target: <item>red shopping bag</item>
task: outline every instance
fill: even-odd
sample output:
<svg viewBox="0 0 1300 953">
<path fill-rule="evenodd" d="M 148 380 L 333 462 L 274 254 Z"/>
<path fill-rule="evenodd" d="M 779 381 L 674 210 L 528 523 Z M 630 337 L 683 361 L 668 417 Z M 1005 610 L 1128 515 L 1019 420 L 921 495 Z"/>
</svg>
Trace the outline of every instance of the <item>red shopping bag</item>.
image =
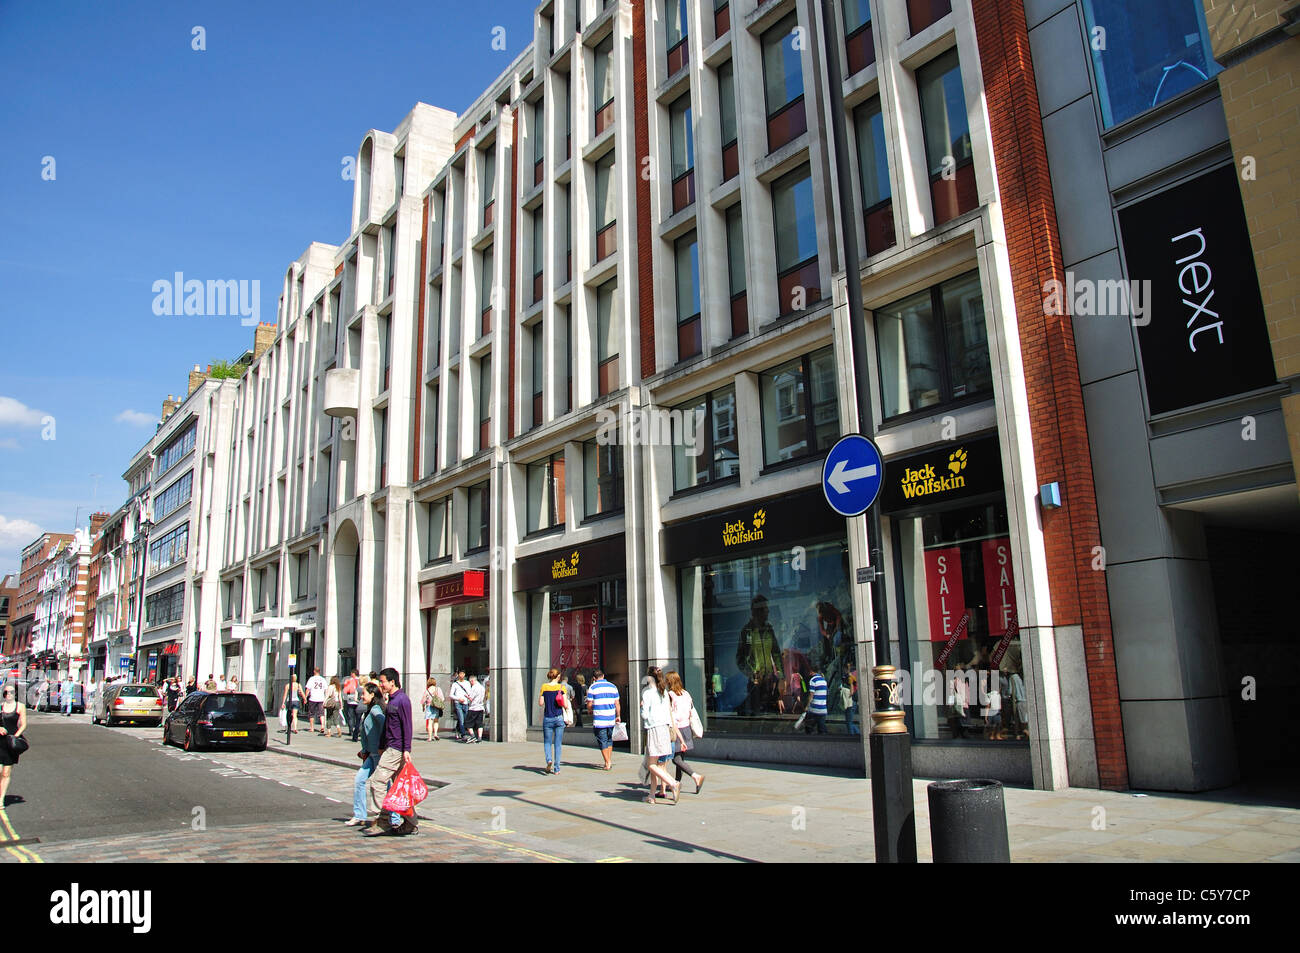
<svg viewBox="0 0 1300 953">
<path fill-rule="evenodd" d="M 413 763 L 407 761 L 394 778 L 382 804 L 383 811 L 409 817 L 415 814 L 415 805 L 426 799 L 428 792 L 427 786 L 414 767 Z"/>
</svg>

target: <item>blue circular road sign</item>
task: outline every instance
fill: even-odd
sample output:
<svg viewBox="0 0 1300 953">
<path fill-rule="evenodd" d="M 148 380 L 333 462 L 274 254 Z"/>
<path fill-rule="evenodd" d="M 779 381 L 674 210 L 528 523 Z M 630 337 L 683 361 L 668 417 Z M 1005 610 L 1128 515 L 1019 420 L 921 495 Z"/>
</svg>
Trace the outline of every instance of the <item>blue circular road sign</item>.
<svg viewBox="0 0 1300 953">
<path fill-rule="evenodd" d="M 879 450 L 871 440 L 859 434 L 851 434 L 843 437 L 831 448 L 824 462 L 822 480 L 824 494 L 831 508 L 845 517 L 854 517 L 862 514 L 874 503 L 881 489 L 884 473 L 884 464 Z"/>
</svg>

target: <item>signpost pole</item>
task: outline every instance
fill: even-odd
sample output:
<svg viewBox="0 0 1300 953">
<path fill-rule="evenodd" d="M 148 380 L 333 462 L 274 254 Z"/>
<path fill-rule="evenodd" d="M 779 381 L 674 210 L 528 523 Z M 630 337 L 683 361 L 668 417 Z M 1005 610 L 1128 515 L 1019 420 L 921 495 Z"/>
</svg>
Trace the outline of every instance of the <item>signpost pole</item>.
<svg viewBox="0 0 1300 953">
<path fill-rule="evenodd" d="M 876 665 L 873 671 L 873 700 L 872 725 L 869 739 L 876 862 L 917 862 L 909 733 L 904 720 L 897 669 L 890 664 L 884 583 L 877 564 L 882 538 L 878 512 L 873 506 L 866 511 L 868 563 L 877 569 L 869 598 L 870 616 L 867 620 L 874 642 Z M 848 149 L 838 35 L 835 28 L 841 5 L 833 0 L 822 0 L 823 52 L 829 82 L 831 123 L 841 218 L 840 225 L 850 326 L 851 365 L 859 371 L 855 375 L 860 428 L 870 437 L 874 432 L 874 401 L 870 389 L 861 288 L 856 204 L 852 199 L 851 170 L 857 167 Z"/>
</svg>

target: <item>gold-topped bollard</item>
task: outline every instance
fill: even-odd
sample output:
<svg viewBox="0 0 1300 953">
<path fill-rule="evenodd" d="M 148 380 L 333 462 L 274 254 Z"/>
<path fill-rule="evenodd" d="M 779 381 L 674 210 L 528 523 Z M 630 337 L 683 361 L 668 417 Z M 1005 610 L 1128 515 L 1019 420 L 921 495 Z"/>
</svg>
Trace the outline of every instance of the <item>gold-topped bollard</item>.
<svg viewBox="0 0 1300 953">
<path fill-rule="evenodd" d="M 897 667 L 892 665 L 877 665 L 872 669 L 873 689 L 873 709 L 871 713 L 872 723 L 871 734 L 907 734 L 905 715 L 901 697 L 901 687 Z"/>
</svg>

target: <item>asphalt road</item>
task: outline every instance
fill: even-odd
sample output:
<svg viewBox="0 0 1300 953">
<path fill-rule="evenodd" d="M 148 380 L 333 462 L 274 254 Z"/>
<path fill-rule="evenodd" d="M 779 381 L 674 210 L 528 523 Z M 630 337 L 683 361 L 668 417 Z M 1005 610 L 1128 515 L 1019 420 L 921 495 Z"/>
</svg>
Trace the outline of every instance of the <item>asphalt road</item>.
<svg viewBox="0 0 1300 953">
<path fill-rule="evenodd" d="M 210 829 L 242 825 L 271 824 L 348 817 L 345 806 L 279 781 L 268 780 L 230 766 L 255 757 L 255 752 L 221 752 L 223 764 L 158 744 L 162 732 L 156 729 L 143 738 L 136 732 L 91 725 L 87 717 L 28 713 L 31 748 L 14 770 L 4 810 L 22 838 L 39 837 L 42 844 L 128 835 L 190 831 L 198 818 Z"/>
</svg>

